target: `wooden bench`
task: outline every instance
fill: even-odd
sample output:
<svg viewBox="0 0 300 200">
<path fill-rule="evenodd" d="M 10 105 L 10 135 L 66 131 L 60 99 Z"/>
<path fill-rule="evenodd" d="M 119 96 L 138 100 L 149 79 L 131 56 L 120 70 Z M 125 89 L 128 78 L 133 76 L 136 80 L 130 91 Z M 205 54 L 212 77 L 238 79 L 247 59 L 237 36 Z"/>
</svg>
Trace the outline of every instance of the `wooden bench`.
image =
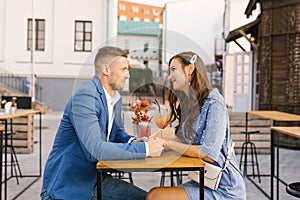
<svg viewBox="0 0 300 200">
<path fill-rule="evenodd" d="M 24 117 L 13 119 L 12 118 L 13 127 L 12 125 L 13 131 L 13 132 L 18 133 L 13 135 L 13 145 L 15 149 L 16 153 L 21 153 L 28 154 L 33 152 L 34 150 L 34 116 L 32 115 L 28 115 L 28 117 Z M 0 125 L 3 129 L 4 127 L 4 121 L 0 121 Z M 10 132 L 10 124 L 8 120 L 8 132 Z"/>
</svg>

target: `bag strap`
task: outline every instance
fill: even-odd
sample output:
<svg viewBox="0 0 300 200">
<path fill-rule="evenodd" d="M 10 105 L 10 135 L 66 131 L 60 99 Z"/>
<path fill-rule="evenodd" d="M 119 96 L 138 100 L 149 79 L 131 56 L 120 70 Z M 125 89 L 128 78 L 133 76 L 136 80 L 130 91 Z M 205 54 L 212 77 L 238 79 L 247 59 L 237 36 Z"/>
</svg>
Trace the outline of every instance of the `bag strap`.
<svg viewBox="0 0 300 200">
<path fill-rule="evenodd" d="M 233 142 L 231 142 L 231 145 L 228 149 L 228 155 L 227 153 L 225 164 L 222 170 L 223 171 L 226 169 L 230 162 L 231 156 L 231 155 L 234 150 L 235 143 Z"/>
</svg>

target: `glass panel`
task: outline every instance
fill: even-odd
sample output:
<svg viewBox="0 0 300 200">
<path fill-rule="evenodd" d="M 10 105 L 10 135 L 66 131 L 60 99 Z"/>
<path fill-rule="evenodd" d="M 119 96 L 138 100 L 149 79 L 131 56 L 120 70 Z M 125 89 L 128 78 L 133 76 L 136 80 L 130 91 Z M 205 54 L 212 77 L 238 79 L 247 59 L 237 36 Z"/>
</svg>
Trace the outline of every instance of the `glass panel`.
<svg viewBox="0 0 300 200">
<path fill-rule="evenodd" d="M 249 65 L 244 65 L 244 73 L 247 73 L 248 75 L 249 71 Z"/>
<path fill-rule="evenodd" d="M 248 55 L 244 55 L 244 61 L 245 63 L 249 63 L 249 56 Z"/>
<path fill-rule="evenodd" d="M 44 39 L 44 32 L 38 32 L 37 38 L 40 39 Z"/>
<path fill-rule="evenodd" d="M 27 49 L 31 49 L 32 44 L 32 40 L 30 40 L 32 39 L 28 40 Z"/>
<path fill-rule="evenodd" d="M 244 94 L 248 94 L 250 92 L 248 91 L 249 89 L 248 85 L 244 85 Z"/>
<path fill-rule="evenodd" d="M 237 84 L 241 84 L 242 82 L 242 75 L 241 77 L 240 75 L 236 77 L 236 80 Z"/>
<path fill-rule="evenodd" d="M 242 72 L 242 67 L 243 66 L 239 65 L 237 67 L 237 74 L 241 74 Z"/>
<path fill-rule="evenodd" d="M 85 25 L 85 32 L 92 32 L 92 23 L 91 22 L 87 22 Z"/>
<path fill-rule="evenodd" d="M 32 20 L 30 19 L 28 19 L 28 30 L 30 30 L 31 32 L 32 28 Z"/>
<path fill-rule="evenodd" d="M 239 85 L 238 84 L 236 92 L 237 94 L 241 94 L 242 92 L 242 87 L 243 86 Z"/>
<path fill-rule="evenodd" d="M 83 41 L 84 37 L 83 38 L 83 33 L 81 32 L 76 32 L 75 40 L 79 40 Z"/>
<path fill-rule="evenodd" d="M 244 76 L 244 83 L 247 84 L 249 83 L 249 76 Z"/>
<path fill-rule="evenodd" d="M 85 33 L 85 40 L 87 41 L 91 41 L 91 33 Z"/>
<path fill-rule="evenodd" d="M 44 50 L 44 41 L 42 40 L 38 40 L 37 43 L 37 45 L 36 49 L 40 50 Z"/>
<path fill-rule="evenodd" d="M 123 15 L 121 15 L 120 18 L 120 20 L 126 21 L 127 19 L 127 17 Z"/>
<path fill-rule="evenodd" d="M 83 50 L 87 51 L 91 51 L 91 42 L 87 41 L 83 44 L 85 44 L 85 49 Z"/>
<path fill-rule="evenodd" d="M 121 4 L 120 2 L 119 7 L 119 9 L 125 11 L 126 9 L 126 8 L 125 4 Z"/>
<path fill-rule="evenodd" d="M 83 29 L 83 22 L 75 22 L 76 24 L 76 31 L 81 31 L 82 33 Z"/>
<path fill-rule="evenodd" d="M 32 31 L 30 29 L 28 32 L 28 39 L 32 39 Z"/>
<path fill-rule="evenodd" d="M 44 20 L 41 20 L 37 21 L 37 30 L 45 30 L 45 24 Z"/>
<path fill-rule="evenodd" d="M 77 51 L 83 50 L 83 42 L 79 41 L 76 41 L 75 46 L 75 50 L 79 50 Z"/>
<path fill-rule="evenodd" d="M 242 63 L 242 56 L 241 55 L 237 55 L 237 59 L 235 60 L 237 60 L 237 64 Z"/>
</svg>

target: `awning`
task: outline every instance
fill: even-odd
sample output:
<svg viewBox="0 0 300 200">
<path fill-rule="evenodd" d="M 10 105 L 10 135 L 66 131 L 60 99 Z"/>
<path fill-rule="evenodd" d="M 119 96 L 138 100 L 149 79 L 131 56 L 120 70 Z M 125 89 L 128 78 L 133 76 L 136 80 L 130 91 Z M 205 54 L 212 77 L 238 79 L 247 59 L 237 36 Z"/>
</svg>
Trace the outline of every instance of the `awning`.
<svg viewBox="0 0 300 200">
<path fill-rule="evenodd" d="M 261 1 L 259 0 L 250 0 L 244 13 L 248 19 L 250 15 L 251 15 L 252 11 L 256 9 L 256 3 Z"/>
<path fill-rule="evenodd" d="M 255 42 L 249 38 L 248 38 L 247 34 L 252 34 L 250 35 L 257 39 L 258 31 L 258 25 L 260 21 L 260 20 L 259 16 L 255 21 L 249 23 L 234 30 L 230 31 L 225 41 L 228 43 L 232 41 L 234 41 L 238 45 L 244 50 L 236 41 L 238 38 L 243 37 L 248 40 L 251 44 L 252 47 L 257 48 L 257 46 Z"/>
</svg>

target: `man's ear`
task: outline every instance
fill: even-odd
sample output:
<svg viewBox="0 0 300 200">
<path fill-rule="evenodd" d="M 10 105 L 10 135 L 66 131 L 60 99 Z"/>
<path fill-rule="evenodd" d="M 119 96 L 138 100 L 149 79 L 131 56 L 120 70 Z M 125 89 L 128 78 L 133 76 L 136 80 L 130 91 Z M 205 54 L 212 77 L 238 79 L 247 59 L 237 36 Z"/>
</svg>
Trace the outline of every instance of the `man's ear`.
<svg viewBox="0 0 300 200">
<path fill-rule="evenodd" d="M 103 64 L 102 69 L 103 67 L 103 74 L 105 75 L 109 75 L 109 66 L 107 64 Z"/>
</svg>

